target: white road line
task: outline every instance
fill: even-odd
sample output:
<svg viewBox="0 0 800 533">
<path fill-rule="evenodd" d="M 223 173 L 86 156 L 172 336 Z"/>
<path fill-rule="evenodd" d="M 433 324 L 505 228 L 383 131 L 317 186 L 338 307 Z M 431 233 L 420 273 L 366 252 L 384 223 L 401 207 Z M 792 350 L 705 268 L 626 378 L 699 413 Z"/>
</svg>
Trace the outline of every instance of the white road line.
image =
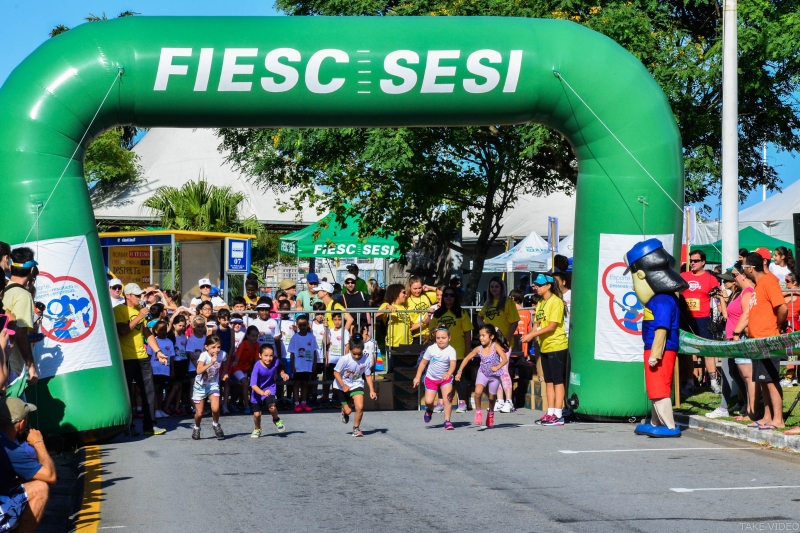
<svg viewBox="0 0 800 533">
<path fill-rule="evenodd" d="M 702 447 L 698 448 L 671 448 L 651 449 L 647 448 L 641 449 L 620 449 L 616 450 L 612 449 L 606 450 L 584 450 L 580 451 L 566 450 L 559 450 L 559 453 L 566 454 L 595 453 L 609 453 L 632 452 L 670 451 L 677 452 L 681 451 L 702 450 L 730 451 L 737 450 L 747 450 L 754 449 L 751 447 L 733 447 L 729 448 L 719 447 Z"/>
<path fill-rule="evenodd" d="M 107 529 L 115 529 L 124 528 L 127 526 L 107 526 L 103 527 L 98 528 L 102 530 Z"/>
<path fill-rule="evenodd" d="M 680 493 L 689 493 L 699 491 L 720 491 L 743 490 L 779 489 L 795 489 L 800 488 L 800 486 L 759 486 L 757 487 L 727 487 L 705 488 L 696 488 L 692 489 L 684 488 L 672 488 L 669 490 Z"/>
</svg>

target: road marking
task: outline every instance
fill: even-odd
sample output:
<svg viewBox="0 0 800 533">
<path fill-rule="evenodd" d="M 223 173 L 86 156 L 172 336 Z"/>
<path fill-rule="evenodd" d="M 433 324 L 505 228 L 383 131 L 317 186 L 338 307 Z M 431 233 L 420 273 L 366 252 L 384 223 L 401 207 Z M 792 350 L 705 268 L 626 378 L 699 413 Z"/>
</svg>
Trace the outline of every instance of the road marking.
<svg viewBox="0 0 800 533">
<path fill-rule="evenodd" d="M 800 488 L 800 486 L 759 486 L 757 487 L 726 487 L 704 488 L 696 488 L 692 489 L 684 488 L 672 488 L 669 490 L 680 493 L 689 493 L 699 491 L 720 491 L 743 490 L 777 489 L 793 489 Z"/>
<path fill-rule="evenodd" d="M 98 446 L 86 446 L 85 451 L 84 474 L 84 487 L 82 503 L 75 524 L 75 532 L 93 533 L 97 532 L 100 519 L 102 489 L 101 484 L 101 474 L 102 468 L 100 452 Z"/>
<path fill-rule="evenodd" d="M 670 451 L 710 450 L 725 451 L 732 450 L 747 450 L 754 449 L 751 447 L 733 447 L 729 448 L 721 447 L 702 447 L 698 448 L 663 448 L 651 449 L 647 448 L 641 449 L 622 449 L 616 450 L 612 449 L 608 450 L 583 450 L 579 451 L 567 450 L 559 450 L 559 453 L 566 454 L 595 453 L 609 453 L 632 452 Z"/>
<path fill-rule="evenodd" d="M 98 528 L 102 530 L 109 529 L 115 529 L 124 528 L 127 526 L 106 526 Z"/>
</svg>

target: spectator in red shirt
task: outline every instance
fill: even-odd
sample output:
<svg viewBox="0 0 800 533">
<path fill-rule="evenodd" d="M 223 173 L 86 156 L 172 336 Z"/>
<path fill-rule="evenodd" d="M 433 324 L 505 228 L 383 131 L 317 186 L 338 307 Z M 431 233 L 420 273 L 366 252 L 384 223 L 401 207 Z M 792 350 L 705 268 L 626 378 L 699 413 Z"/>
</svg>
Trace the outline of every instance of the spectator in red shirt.
<svg viewBox="0 0 800 533">
<path fill-rule="evenodd" d="M 788 310 L 777 278 L 764 268 L 764 258 L 758 253 L 752 253 L 747 255 L 747 262 L 743 267 L 745 276 L 756 283 L 754 296 L 751 300 L 748 327 L 749 337 L 754 338 L 762 338 L 779 335 L 785 326 Z M 782 389 L 779 382 L 779 358 L 768 358 L 753 361 L 753 380 L 760 385 L 765 408 L 764 417 L 747 427 L 764 429 L 784 428 L 783 413 Z"/>
<path fill-rule="evenodd" d="M 713 292 L 719 290 L 719 281 L 714 275 L 704 269 L 706 262 L 706 254 L 702 251 L 692 251 L 690 255 L 690 272 L 681 272 L 681 277 L 688 282 L 689 288 L 681 293 L 690 316 L 685 316 L 686 322 L 685 326 L 688 331 L 700 337 L 708 339 L 712 338 L 709 328 L 711 317 L 711 300 Z M 682 391 L 682 396 L 688 396 L 694 387 L 694 381 L 692 377 L 693 360 L 690 356 L 682 355 L 681 360 L 681 370 L 684 377 L 684 387 Z M 705 357 L 704 362 L 712 390 L 718 395 L 721 391 L 720 378 L 716 372 L 717 358 L 712 357 Z"/>
</svg>

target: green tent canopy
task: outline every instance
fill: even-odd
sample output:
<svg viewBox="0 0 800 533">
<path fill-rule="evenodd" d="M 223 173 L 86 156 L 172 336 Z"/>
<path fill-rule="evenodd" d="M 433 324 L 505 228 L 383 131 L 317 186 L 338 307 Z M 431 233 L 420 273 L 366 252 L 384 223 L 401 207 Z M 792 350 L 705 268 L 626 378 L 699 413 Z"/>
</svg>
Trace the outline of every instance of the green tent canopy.
<svg viewBox="0 0 800 533">
<path fill-rule="evenodd" d="M 280 238 L 280 253 L 302 258 L 319 257 L 395 258 L 400 257 L 399 247 L 394 238 L 370 237 L 362 241 L 358 236 L 359 217 L 348 217 L 342 226 L 335 221 L 335 215 L 331 213 L 318 222 L 298 231 L 284 236 Z"/>
<path fill-rule="evenodd" d="M 770 236 L 749 226 L 740 230 L 738 234 L 739 248 L 745 248 L 751 252 L 760 247 L 764 247 L 772 251 L 779 246 L 783 246 L 793 250 L 793 244 Z M 706 255 L 708 263 L 721 263 L 721 257 L 722 241 L 720 240 L 714 243 L 694 246 L 691 247 L 691 252 L 702 250 Z M 732 265 L 724 265 L 725 269 Z"/>
</svg>

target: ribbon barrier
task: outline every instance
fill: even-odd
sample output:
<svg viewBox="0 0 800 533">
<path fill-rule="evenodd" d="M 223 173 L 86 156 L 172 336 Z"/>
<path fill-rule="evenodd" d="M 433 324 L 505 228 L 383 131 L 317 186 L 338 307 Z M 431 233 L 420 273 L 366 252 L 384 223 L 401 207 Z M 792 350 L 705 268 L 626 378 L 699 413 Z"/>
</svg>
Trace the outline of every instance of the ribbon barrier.
<svg viewBox="0 0 800 533">
<path fill-rule="evenodd" d="M 130 410 L 97 232 L 84 176 L 83 159 L 91 140 L 107 129 L 126 123 L 142 127 L 344 127 L 453 126 L 539 123 L 554 128 L 570 141 L 578 166 L 571 348 L 573 383 L 569 391 L 580 397 L 579 414 L 622 417 L 644 415 L 650 408 L 642 384 L 641 353 L 595 353 L 625 336 L 637 335 L 623 314 L 636 312 L 614 280 L 623 254 L 601 258 L 601 241 L 622 250 L 646 231 L 641 198 L 647 199 L 646 233 L 675 236 L 680 232 L 684 187 L 682 147 L 675 119 L 665 95 L 641 62 L 611 39 L 570 21 L 493 17 L 132 17 L 85 24 L 45 42 L 12 72 L 0 90 L 0 182 L 6 197 L 0 217 L 4 240 L 14 245 L 25 244 L 36 250 L 41 276 L 55 300 L 66 295 L 69 305 L 52 304 L 53 313 L 77 312 L 74 329 L 55 331 L 36 362 L 46 361 L 49 371 L 36 387 L 42 431 L 90 434 L 97 438 L 113 434 L 129 424 Z M 681 239 L 673 239 L 670 249 L 677 256 Z M 598 344 L 595 338 L 608 332 L 614 333 Z"/>
<path fill-rule="evenodd" d="M 755 360 L 777 357 L 786 357 L 800 355 L 800 331 L 772 337 L 753 339 L 747 339 L 740 341 L 715 341 L 702 338 L 680 330 L 680 353 L 701 357 L 744 358 Z"/>
</svg>

